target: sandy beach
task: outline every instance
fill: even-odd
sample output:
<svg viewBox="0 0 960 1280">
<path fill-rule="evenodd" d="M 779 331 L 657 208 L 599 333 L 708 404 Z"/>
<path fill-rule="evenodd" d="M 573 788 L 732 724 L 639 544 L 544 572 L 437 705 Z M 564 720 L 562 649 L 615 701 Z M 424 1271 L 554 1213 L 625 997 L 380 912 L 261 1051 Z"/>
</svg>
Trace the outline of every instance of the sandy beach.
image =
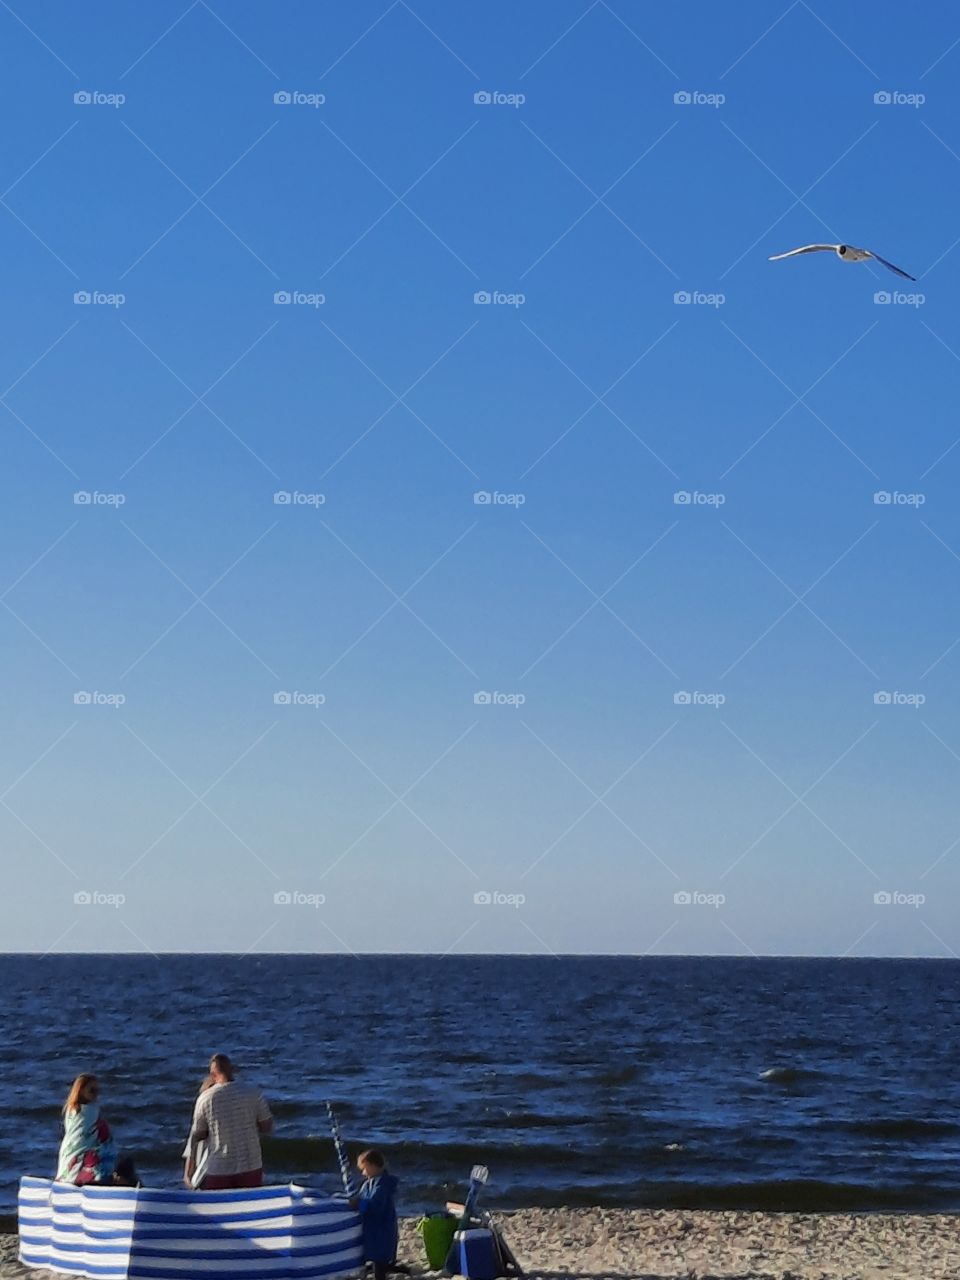
<svg viewBox="0 0 960 1280">
<path fill-rule="evenodd" d="M 956 1274 L 960 1268 L 960 1237 L 955 1216 L 943 1215 L 778 1214 L 717 1211 L 582 1209 L 530 1209 L 499 1215 L 498 1220 L 518 1258 L 531 1277 L 552 1280 L 680 1280 L 713 1277 L 815 1280 L 922 1280 Z M 0 1236 L 0 1277 L 49 1278 L 54 1272 L 28 1270 L 16 1263 L 16 1236 Z M 413 1218 L 403 1221 L 400 1257 L 417 1275 L 428 1275 Z"/>
</svg>

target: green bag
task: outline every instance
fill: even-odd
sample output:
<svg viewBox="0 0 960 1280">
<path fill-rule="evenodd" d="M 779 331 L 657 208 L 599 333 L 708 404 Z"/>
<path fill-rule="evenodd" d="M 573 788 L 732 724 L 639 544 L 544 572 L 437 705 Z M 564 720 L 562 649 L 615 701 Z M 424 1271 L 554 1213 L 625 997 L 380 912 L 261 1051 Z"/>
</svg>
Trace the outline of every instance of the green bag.
<svg viewBox="0 0 960 1280">
<path fill-rule="evenodd" d="M 442 1268 L 446 1261 L 457 1226 L 457 1219 L 446 1211 L 421 1217 L 417 1224 L 417 1229 L 422 1238 L 429 1266 L 433 1271 Z"/>
</svg>

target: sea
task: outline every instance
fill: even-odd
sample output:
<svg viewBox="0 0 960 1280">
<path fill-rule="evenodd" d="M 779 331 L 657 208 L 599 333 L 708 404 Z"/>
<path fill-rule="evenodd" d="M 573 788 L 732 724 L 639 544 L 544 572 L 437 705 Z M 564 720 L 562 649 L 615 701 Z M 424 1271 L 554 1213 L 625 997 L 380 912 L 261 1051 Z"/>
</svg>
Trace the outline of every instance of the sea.
<svg viewBox="0 0 960 1280">
<path fill-rule="evenodd" d="M 264 1145 L 268 1181 L 304 1180 L 336 1190 L 340 1179 L 325 1106 L 332 1101 L 349 1151 L 379 1145 L 401 1181 L 401 1212 L 431 1211 L 462 1197 L 473 1164 L 490 1168 L 484 1202 L 491 1208 L 571 1205 L 705 1207 L 813 1211 L 960 1210 L 960 962 L 949 960 L 663 957 L 212 955 L 123 955 L 0 956 L 0 1018 L 3 1070 L 0 1152 L 0 1209 L 11 1210 L 22 1173 L 53 1176 L 62 1104 L 74 1075 L 93 1070 L 101 1080 L 103 1106 L 121 1148 L 132 1156 L 145 1185 L 177 1186 L 192 1105 L 212 1051 L 229 1052 L 242 1078 L 263 1088 L 276 1117 L 275 1136 Z"/>
</svg>

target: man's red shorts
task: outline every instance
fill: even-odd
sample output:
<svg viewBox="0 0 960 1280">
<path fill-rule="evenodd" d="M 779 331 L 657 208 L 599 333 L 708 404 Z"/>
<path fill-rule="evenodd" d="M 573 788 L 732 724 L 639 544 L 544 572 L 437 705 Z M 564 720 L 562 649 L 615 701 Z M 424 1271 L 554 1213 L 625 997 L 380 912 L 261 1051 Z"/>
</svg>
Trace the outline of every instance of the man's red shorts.
<svg viewBox="0 0 960 1280">
<path fill-rule="evenodd" d="M 263 1186 L 263 1168 L 258 1169 L 229 1175 L 209 1175 L 203 1179 L 200 1190 L 212 1190 L 250 1188 Z"/>
</svg>

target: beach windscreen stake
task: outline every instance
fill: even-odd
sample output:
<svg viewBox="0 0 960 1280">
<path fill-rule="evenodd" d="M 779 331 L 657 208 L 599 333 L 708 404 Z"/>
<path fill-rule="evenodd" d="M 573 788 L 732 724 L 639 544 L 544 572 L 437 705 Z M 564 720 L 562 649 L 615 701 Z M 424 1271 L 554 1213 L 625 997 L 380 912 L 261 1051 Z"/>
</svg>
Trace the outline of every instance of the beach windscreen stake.
<svg viewBox="0 0 960 1280">
<path fill-rule="evenodd" d="M 327 1100 L 326 1106 L 340 1170 L 344 1190 L 347 1195 L 351 1197 L 355 1196 L 357 1192 L 348 1159 L 344 1148 L 337 1118 L 331 1102 Z"/>
</svg>

